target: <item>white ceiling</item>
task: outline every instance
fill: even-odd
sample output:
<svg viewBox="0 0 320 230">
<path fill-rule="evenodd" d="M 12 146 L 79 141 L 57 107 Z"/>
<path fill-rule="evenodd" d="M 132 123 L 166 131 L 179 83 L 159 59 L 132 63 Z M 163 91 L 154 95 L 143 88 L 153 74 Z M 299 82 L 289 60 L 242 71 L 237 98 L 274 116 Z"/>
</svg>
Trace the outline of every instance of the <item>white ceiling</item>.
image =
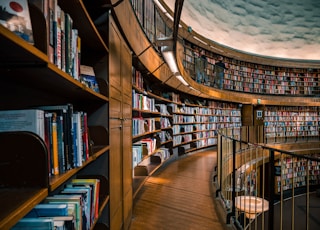
<svg viewBox="0 0 320 230">
<path fill-rule="evenodd" d="M 181 20 L 196 32 L 215 42 L 229 47 L 238 50 L 259 55 L 292 59 L 320 60 L 320 0 L 219 0 L 184 0 L 183 8 L 181 16 Z M 173 11 L 175 0 L 163 0 Z"/>
</svg>

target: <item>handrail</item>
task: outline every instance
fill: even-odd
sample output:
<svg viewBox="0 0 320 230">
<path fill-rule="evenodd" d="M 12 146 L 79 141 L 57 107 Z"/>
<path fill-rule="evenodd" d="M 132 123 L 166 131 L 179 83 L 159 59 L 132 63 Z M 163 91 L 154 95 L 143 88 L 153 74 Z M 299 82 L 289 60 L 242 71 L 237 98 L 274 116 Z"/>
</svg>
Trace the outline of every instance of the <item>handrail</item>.
<svg viewBox="0 0 320 230">
<path fill-rule="evenodd" d="M 268 143 L 268 145 L 262 142 L 251 143 L 245 140 L 241 140 L 241 128 L 249 132 L 253 130 L 246 127 L 235 127 L 233 128 L 220 129 L 218 132 L 217 176 L 215 181 L 217 186 L 216 196 L 219 197 L 226 211 L 226 222 L 231 223 L 238 229 L 244 229 L 252 227 L 257 227 L 254 229 L 281 229 L 280 226 L 292 226 L 296 224 L 302 225 L 306 229 L 313 227 L 318 224 L 310 217 L 310 206 L 311 200 L 314 200 L 315 192 L 320 186 L 320 158 L 313 155 L 304 155 L 288 150 L 275 147 Z M 294 222 L 294 214 L 298 211 L 297 204 L 301 204 L 302 197 L 304 196 L 306 209 L 304 221 Z M 292 210 L 292 215 L 288 217 L 288 211 L 284 212 L 284 206 L 289 204 Z"/>
</svg>

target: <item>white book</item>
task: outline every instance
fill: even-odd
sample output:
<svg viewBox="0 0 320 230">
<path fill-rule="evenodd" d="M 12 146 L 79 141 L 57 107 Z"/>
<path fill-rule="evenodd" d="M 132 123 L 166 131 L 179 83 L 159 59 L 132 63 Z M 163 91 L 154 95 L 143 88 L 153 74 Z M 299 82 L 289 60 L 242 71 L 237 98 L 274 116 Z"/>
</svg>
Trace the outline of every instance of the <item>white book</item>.
<svg viewBox="0 0 320 230">
<path fill-rule="evenodd" d="M 4 110 L 0 111 L 0 132 L 11 131 L 27 131 L 32 132 L 36 134 L 44 140 L 45 140 L 44 117 L 44 112 L 43 110 L 33 109 L 27 109 L 23 110 Z"/>
<path fill-rule="evenodd" d="M 28 42 L 32 44 L 34 43 L 33 35 L 32 31 L 32 27 L 29 10 L 28 5 L 28 1 L 26 0 L 13 1 L 7 0 L 1 0 L 0 3 L 0 24 L 1 24 L 5 27 L 19 36 Z"/>
<path fill-rule="evenodd" d="M 82 166 L 83 160 L 83 149 L 82 134 L 81 115 L 81 113 L 79 112 L 74 112 L 73 115 L 73 119 L 74 143 L 75 163 L 75 165 L 79 167 Z"/>
</svg>

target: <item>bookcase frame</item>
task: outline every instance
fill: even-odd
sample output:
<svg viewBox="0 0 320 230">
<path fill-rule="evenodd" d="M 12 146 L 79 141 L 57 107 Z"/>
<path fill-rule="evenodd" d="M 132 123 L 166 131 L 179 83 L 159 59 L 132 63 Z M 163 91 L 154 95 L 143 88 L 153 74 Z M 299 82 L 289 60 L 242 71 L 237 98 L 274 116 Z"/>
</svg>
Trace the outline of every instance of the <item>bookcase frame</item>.
<svg viewBox="0 0 320 230">
<path fill-rule="evenodd" d="M 58 176 L 49 176 L 48 169 L 44 172 L 38 170 L 34 183 L 25 183 L 25 176 L 13 174 L 10 170 L 5 172 L 11 183 L 0 189 L 1 197 L 0 204 L 2 208 L 0 214 L 0 229 L 9 229 L 35 206 L 51 194 L 58 193 L 61 188 L 73 178 L 80 177 L 96 177 L 101 178 L 102 186 L 99 208 L 100 218 L 103 213 L 109 213 L 109 162 L 108 158 L 109 152 L 109 136 L 108 129 L 109 125 L 108 116 L 109 112 L 108 77 L 108 57 L 109 51 L 107 45 L 100 35 L 81 0 L 59 0 L 58 4 L 66 12 L 70 14 L 74 21 L 74 27 L 78 29 L 82 44 L 82 52 L 81 63 L 94 67 L 102 89 L 101 93 L 97 93 L 69 75 L 50 62 L 44 48 L 47 44 L 38 44 L 32 45 L 27 42 L 0 25 L 1 62 L 0 67 L 0 73 L 2 81 L 0 88 L 1 101 L 0 110 L 22 109 L 45 105 L 53 105 L 71 103 L 76 110 L 88 112 L 88 123 L 91 135 L 92 151 L 88 160 L 80 167 L 74 168 Z M 12 154 L 22 159 L 28 157 L 26 163 L 29 169 L 39 164 L 44 166 L 48 165 L 47 160 L 47 149 L 43 141 L 36 135 L 24 132 L 18 132 L 13 135 L 9 133 L 2 133 L 0 139 L 2 154 Z M 46 38 L 46 29 L 45 20 L 35 20 L 33 15 L 44 16 L 34 11 L 39 9 L 30 6 L 32 17 L 32 24 L 35 36 Z M 106 230 L 110 223 L 110 219 L 104 216 L 101 220 Z M 19 167 L 19 161 L 10 161 L 14 166 Z M 45 43 L 45 39 L 35 39 L 36 41 Z M 2 140 L 9 140 L 5 144 Z M 103 163 L 103 167 L 96 166 Z M 3 156 L 1 163 L 5 161 Z M 98 222 L 96 218 L 94 225 Z M 14 148 L 15 145 L 21 148 Z"/>
</svg>

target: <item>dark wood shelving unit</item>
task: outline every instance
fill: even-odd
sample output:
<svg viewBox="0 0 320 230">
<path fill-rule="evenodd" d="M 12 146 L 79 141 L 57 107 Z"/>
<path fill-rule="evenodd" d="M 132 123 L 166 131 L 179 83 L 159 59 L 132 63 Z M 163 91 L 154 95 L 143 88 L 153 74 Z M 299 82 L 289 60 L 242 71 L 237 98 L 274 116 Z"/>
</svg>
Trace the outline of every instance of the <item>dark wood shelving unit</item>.
<svg viewBox="0 0 320 230">
<path fill-rule="evenodd" d="M 46 52 L 38 47 L 46 47 L 46 26 L 44 17 L 37 8 L 30 6 L 30 11 L 33 28 L 39 28 L 34 30 L 35 41 L 43 43 L 30 44 L 1 25 L 0 26 L 0 42 L 1 46 L 0 61 L 0 72 L 1 80 L 0 93 L 1 101 L 0 110 L 28 109 L 46 105 L 53 105 L 72 104 L 75 111 L 85 111 L 88 115 L 88 119 L 90 151 L 90 156 L 82 165 L 55 176 L 50 176 L 48 168 L 48 153 L 46 144 L 40 137 L 32 133 L 20 131 L 14 132 L 0 132 L 0 145 L 2 153 L 0 170 L 1 174 L 0 179 L 0 229 L 9 229 L 13 226 L 30 211 L 47 197 L 57 193 L 72 179 L 80 176 L 84 178 L 94 175 L 101 180 L 99 211 L 100 216 L 94 220 L 92 227 L 101 222 L 101 226 L 109 226 L 111 217 L 105 218 L 105 214 L 110 214 L 109 156 L 110 149 L 109 140 L 109 75 L 108 71 L 109 57 L 109 49 L 107 44 L 100 34 L 81 0 L 59 0 L 58 4 L 64 12 L 70 14 L 74 23 L 72 27 L 78 29 L 81 40 L 81 64 L 93 66 L 101 90 L 99 94 L 59 68 L 53 63 L 51 63 Z M 96 167 L 101 164 L 105 167 Z"/>
</svg>

